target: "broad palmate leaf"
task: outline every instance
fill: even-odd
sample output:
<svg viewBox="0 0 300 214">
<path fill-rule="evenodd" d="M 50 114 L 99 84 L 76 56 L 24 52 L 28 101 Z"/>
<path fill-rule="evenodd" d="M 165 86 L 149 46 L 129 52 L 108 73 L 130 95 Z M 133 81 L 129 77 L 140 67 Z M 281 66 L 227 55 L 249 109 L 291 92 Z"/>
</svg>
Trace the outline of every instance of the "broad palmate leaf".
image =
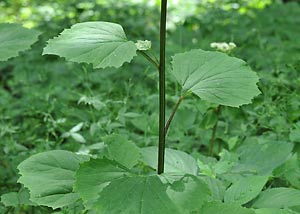
<svg viewBox="0 0 300 214">
<path fill-rule="evenodd" d="M 88 157 L 79 155 L 68 151 L 56 150 L 53 151 L 45 152 L 34 155 L 25 160 L 18 166 L 19 172 L 21 176 L 18 181 L 30 190 L 30 200 L 40 205 L 48 206 L 54 208 L 62 207 L 73 203 L 79 199 L 79 195 L 73 192 L 73 186 L 75 178 L 75 173 L 79 167 L 79 163 L 88 160 Z"/>
<path fill-rule="evenodd" d="M 166 192 L 167 186 L 162 183 L 158 175 L 154 175 L 152 176 L 136 176 L 126 177 L 114 180 L 106 187 L 103 190 L 100 194 L 98 199 L 94 205 L 94 209 L 97 213 L 110 214 L 120 214 L 118 213 L 127 214 L 157 214 L 161 213 L 168 214 L 181 214 L 177 207 L 171 200 L 168 196 Z"/>
<path fill-rule="evenodd" d="M 250 103 L 253 98 L 260 93 L 257 87 L 258 78 L 255 72 L 250 69 L 244 61 L 227 55 L 219 52 L 205 51 L 198 49 L 184 53 L 178 54 L 173 57 L 173 67 L 172 72 L 175 77 L 182 87 L 182 93 L 185 94 L 191 92 L 195 94 L 204 100 L 215 103 L 228 106 L 237 107 L 241 105 Z"/>
<path fill-rule="evenodd" d="M 87 208 L 90 208 L 91 206 L 99 196 L 99 194 L 109 183 L 115 179 L 120 178 L 129 173 L 128 171 L 121 166 L 116 162 L 105 158 L 103 159 L 92 159 L 89 161 L 82 164 L 76 174 L 76 181 L 74 187 L 76 192 L 78 192 L 84 203 Z"/>
<path fill-rule="evenodd" d="M 48 45 L 44 49 L 43 54 L 54 54 L 65 58 L 69 61 L 81 63 L 92 63 L 94 68 L 116 67 L 117 68 L 126 62 L 130 62 L 136 54 L 137 48 L 134 42 L 128 41 L 122 26 L 114 23 L 104 22 L 85 22 L 73 25 L 70 29 L 65 30 L 57 37 L 48 41 Z"/>
<path fill-rule="evenodd" d="M 0 61 L 4 61 L 7 60 L 12 57 L 18 56 L 19 52 L 30 48 L 31 45 L 36 42 L 40 33 L 38 31 L 30 29 L 27 29 L 18 24 L 17 24 L 0 23 Z"/>
<path fill-rule="evenodd" d="M 165 214 L 179 214 L 175 205 L 168 196 L 166 192 L 167 185 L 162 183 L 161 179 L 157 175 L 149 176 L 142 176 L 133 174 L 116 162 L 103 158 L 105 159 L 96 159 L 82 164 L 76 175 L 75 191 L 79 193 L 84 202 L 85 206 L 88 210 L 92 210 L 97 213 L 110 214 L 116 214 L 120 213 L 129 214 L 155 214 L 159 213 L 163 210 Z"/>
</svg>

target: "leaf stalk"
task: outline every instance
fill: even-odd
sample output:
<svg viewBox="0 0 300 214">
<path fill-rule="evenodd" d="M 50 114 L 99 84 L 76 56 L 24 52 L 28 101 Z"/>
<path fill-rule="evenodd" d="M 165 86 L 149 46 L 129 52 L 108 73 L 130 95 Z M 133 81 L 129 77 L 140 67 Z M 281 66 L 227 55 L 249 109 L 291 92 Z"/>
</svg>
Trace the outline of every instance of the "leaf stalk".
<svg viewBox="0 0 300 214">
<path fill-rule="evenodd" d="M 140 54 L 146 59 L 159 70 L 159 63 L 155 58 L 150 56 L 146 51 L 138 51 L 139 55 Z"/>
<path fill-rule="evenodd" d="M 177 102 L 174 109 L 171 114 L 165 126 L 165 136 L 166 136 L 170 125 L 179 106 L 182 101 L 184 98 L 184 96 L 181 96 Z"/>
</svg>

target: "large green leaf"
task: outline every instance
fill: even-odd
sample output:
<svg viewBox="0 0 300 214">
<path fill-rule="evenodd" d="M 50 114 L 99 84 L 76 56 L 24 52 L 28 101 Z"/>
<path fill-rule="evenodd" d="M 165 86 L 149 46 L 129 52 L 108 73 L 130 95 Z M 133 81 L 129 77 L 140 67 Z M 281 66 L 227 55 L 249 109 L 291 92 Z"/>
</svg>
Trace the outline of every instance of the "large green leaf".
<svg viewBox="0 0 300 214">
<path fill-rule="evenodd" d="M 206 176 L 204 177 L 203 178 L 204 182 L 206 183 L 210 190 L 212 195 L 212 199 L 216 201 L 223 201 L 226 189 L 226 188 L 225 184 L 221 181 L 215 178 L 211 178 L 211 177 Z"/>
<path fill-rule="evenodd" d="M 184 53 L 178 54 L 173 57 L 173 68 L 172 72 L 175 77 L 182 87 L 182 93 L 184 94 L 191 91 L 202 99 L 211 102 L 229 106 L 237 107 L 241 105 L 250 103 L 254 96 L 258 95 L 260 92 L 257 87 L 258 78 L 255 72 L 254 72 L 248 67 L 244 61 L 233 57 L 230 57 L 225 54 L 218 52 L 205 51 L 198 49 Z"/>
<path fill-rule="evenodd" d="M 184 210 L 189 213 L 192 211 L 196 211 L 200 209 L 204 203 L 209 201 L 210 199 L 211 201 L 211 193 L 206 183 L 202 180 L 194 176 L 190 175 L 187 175 L 180 179 L 181 180 L 176 181 L 168 188 L 167 193 L 173 202 Z"/>
<path fill-rule="evenodd" d="M 268 177 L 264 176 L 248 176 L 250 177 L 246 177 L 239 180 L 230 187 L 225 193 L 225 197 L 224 199 L 225 203 L 237 203 L 241 205 L 246 203 L 255 198 L 261 191 L 264 186 L 268 180 Z"/>
<path fill-rule="evenodd" d="M 246 144 L 242 146 L 238 149 L 239 157 L 239 161 L 236 170 L 240 167 L 246 167 L 256 172 L 261 175 L 267 175 L 271 174 L 274 169 L 282 164 L 286 161 L 288 157 L 291 153 L 293 148 L 293 144 L 286 142 L 276 141 L 274 142 L 268 142 L 252 143 Z"/>
<path fill-rule="evenodd" d="M 298 189 L 300 189 L 300 161 L 298 157 L 297 153 L 296 153 L 287 160 L 283 167 L 284 169 L 284 177 L 289 181 L 292 186 Z"/>
<path fill-rule="evenodd" d="M 21 176 L 18 181 L 30 190 L 30 200 L 38 204 L 56 208 L 62 207 L 73 203 L 79 199 L 79 195 L 73 192 L 73 186 L 75 178 L 75 173 L 79 167 L 79 163 L 86 161 L 89 157 L 77 155 L 68 151 L 56 150 L 54 151 L 44 152 L 32 156 L 22 162 L 18 167 Z"/>
<path fill-rule="evenodd" d="M 76 174 L 76 180 L 74 188 L 76 192 L 80 195 L 84 202 L 86 207 L 89 208 L 99 196 L 99 194 L 103 189 L 106 186 L 115 179 L 122 177 L 126 174 L 128 174 L 127 170 L 123 168 L 115 162 L 104 158 L 105 159 L 92 159 L 89 161 L 82 164 Z"/>
<path fill-rule="evenodd" d="M 200 214 L 255 214 L 254 211 L 240 206 L 236 204 L 224 203 L 218 202 L 214 201 L 216 202 L 212 202 L 205 204 L 199 213 Z"/>
<path fill-rule="evenodd" d="M 109 159 L 112 159 L 118 162 L 126 167 L 130 169 L 135 165 L 137 164 L 139 159 L 140 159 L 140 150 L 133 142 L 129 141 L 126 137 L 121 135 L 114 134 L 104 138 L 104 141 L 107 146 L 108 156 Z"/>
<path fill-rule="evenodd" d="M 23 28 L 21 25 L 17 24 L 0 23 L 0 61 L 4 61 L 7 60 L 12 57 L 18 56 L 19 52 L 22 51 L 29 49 L 32 44 L 36 42 L 40 33 L 38 31 L 30 29 Z"/>
<path fill-rule="evenodd" d="M 197 175 L 198 167 L 195 159 L 191 156 L 184 152 L 177 150 L 166 148 L 165 153 L 165 173 L 175 173 L 188 174 Z M 157 166 L 157 147 L 147 147 L 141 149 L 142 156 L 144 163 L 145 163 L 155 169 Z"/>
<path fill-rule="evenodd" d="M 282 209 L 268 208 L 264 208 L 262 209 L 256 209 L 255 212 L 257 214 L 298 214 L 300 213 L 287 209 Z"/>
<path fill-rule="evenodd" d="M 256 208 L 286 208 L 296 206 L 300 206 L 300 190 L 289 188 L 273 188 L 265 191 L 261 193 L 256 201 L 254 202 L 253 207 Z"/>
<path fill-rule="evenodd" d="M 166 191 L 167 186 L 163 184 L 158 176 L 154 175 L 155 176 L 140 176 L 126 177 L 114 180 L 108 186 L 104 188 L 94 206 L 94 210 L 98 213 L 107 214 L 120 214 L 118 213 L 127 214 L 157 214 L 161 213 L 168 214 L 179 214 L 181 213 L 175 205 L 170 199 L 167 194 Z"/>
<path fill-rule="evenodd" d="M 66 29 L 57 37 L 48 41 L 48 45 L 44 49 L 43 54 L 54 54 L 65 58 L 70 61 L 80 63 L 84 62 L 93 64 L 93 68 L 119 67 L 126 62 L 130 62 L 136 54 L 137 48 L 133 41 L 128 41 L 122 27 L 118 24 L 106 22 L 86 22 L 84 23 L 79 23 L 72 26 L 71 29 Z"/>
</svg>

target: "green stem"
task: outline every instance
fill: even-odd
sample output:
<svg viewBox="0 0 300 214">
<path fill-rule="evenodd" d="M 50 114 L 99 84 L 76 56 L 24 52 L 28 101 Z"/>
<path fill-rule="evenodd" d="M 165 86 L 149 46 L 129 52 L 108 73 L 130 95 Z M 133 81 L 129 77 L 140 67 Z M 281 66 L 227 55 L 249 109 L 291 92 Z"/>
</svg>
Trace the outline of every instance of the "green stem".
<svg viewBox="0 0 300 214">
<path fill-rule="evenodd" d="M 154 58 L 152 57 L 145 51 L 138 51 L 139 55 L 140 54 L 145 58 L 159 70 L 159 63 L 156 59 L 152 59 Z"/>
<path fill-rule="evenodd" d="M 184 96 L 181 96 L 177 102 L 174 109 L 169 118 L 165 126 L 165 136 L 166 136 L 170 125 L 179 106 L 182 101 L 184 98 Z"/>
<path fill-rule="evenodd" d="M 154 61 L 159 65 L 159 61 L 151 49 L 149 51 L 149 55 L 153 57 L 151 58 L 155 60 Z"/>
<path fill-rule="evenodd" d="M 211 157 L 213 154 L 214 147 L 215 143 L 216 129 L 217 131 L 218 122 L 221 109 L 221 106 L 218 106 L 216 110 L 217 120 L 213 128 L 211 137 L 210 142 L 210 148 L 209 153 Z"/>
<path fill-rule="evenodd" d="M 164 167 L 165 145 L 165 60 L 166 38 L 166 28 L 167 6 L 167 0 L 162 0 L 161 3 L 161 10 L 160 31 L 160 53 L 159 74 L 159 136 L 158 157 L 158 164 L 157 173 L 161 175 L 164 171 Z"/>
</svg>

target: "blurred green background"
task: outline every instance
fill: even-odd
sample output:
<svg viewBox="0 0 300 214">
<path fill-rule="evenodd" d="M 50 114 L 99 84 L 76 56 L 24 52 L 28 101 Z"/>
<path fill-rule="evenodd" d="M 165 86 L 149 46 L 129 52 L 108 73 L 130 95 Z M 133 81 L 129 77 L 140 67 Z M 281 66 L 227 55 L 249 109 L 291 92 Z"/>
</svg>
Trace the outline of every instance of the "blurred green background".
<svg viewBox="0 0 300 214">
<path fill-rule="evenodd" d="M 73 24 L 80 22 L 101 20 L 122 24 L 130 40 L 152 40 L 153 52 L 157 55 L 159 40 L 159 1 L 149 0 L 50 0 L 46 1 L 30 0 L 1 0 L 0 5 L 0 22 L 13 22 L 20 23 L 29 28 L 35 28 L 42 32 L 39 42 L 34 45 L 32 49 L 23 53 L 19 57 L 0 64 L 0 195 L 9 192 L 21 192 L 16 198 L 16 203 L 7 207 L 0 203 L 0 213 L 53 213 L 49 209 L 25 205 L 28 195 L 17 182 L 17 165 L 27 157 L 38 152 L 56 149 L 66 149 L 82 153 L 97 153 L 103 137 L 112 133 L 125 134 L 139 146 L 156 145 L 157 141 L 158 100 L 157 71 L 142 58 L 136 58 L 131 66 L 127 64 L 120 69 L 93 70 L 87 65 L 66 62 L 54 56 L 40 56 L 47 40 Z M 210 43 L 219 42 L 234 42 L 237 47 L 228 54 L 244 59 L 259 74 L 261 95 L 255 99 L 253 104 L 237 109 L 224 107 L 220 115 L 216 115 L 215 105 L 189 98 L 182 104 L 170 128 L 167 146 L 183 150 L 195 156 L 208 153 L 208 146 L 215 123 L 219 120 L 216 137 L 215 157 L 224 148 L 231 151 L 243 143 L 267 139 L 288 140 L 296 144 L 295 150 L 300 152 L 300 80 L 299 76 L 300 68 L 300 4 L 296 1 L 261 0 L 169 0 L 167 55 L 169 61 L 173 54 L 195 48 L 214 50 Z M 167 74 L 167 116 L 180 95 L 180 89 L 171 75 Z M 79 123 L 83 123 L 83 127 L 78 133 L 81 137 L 63 137 L 64 134 Z M 72 212 L 67 209 L 58 213 L 80 213 L 81 206 L 72 208 Z"/>
</svg>

